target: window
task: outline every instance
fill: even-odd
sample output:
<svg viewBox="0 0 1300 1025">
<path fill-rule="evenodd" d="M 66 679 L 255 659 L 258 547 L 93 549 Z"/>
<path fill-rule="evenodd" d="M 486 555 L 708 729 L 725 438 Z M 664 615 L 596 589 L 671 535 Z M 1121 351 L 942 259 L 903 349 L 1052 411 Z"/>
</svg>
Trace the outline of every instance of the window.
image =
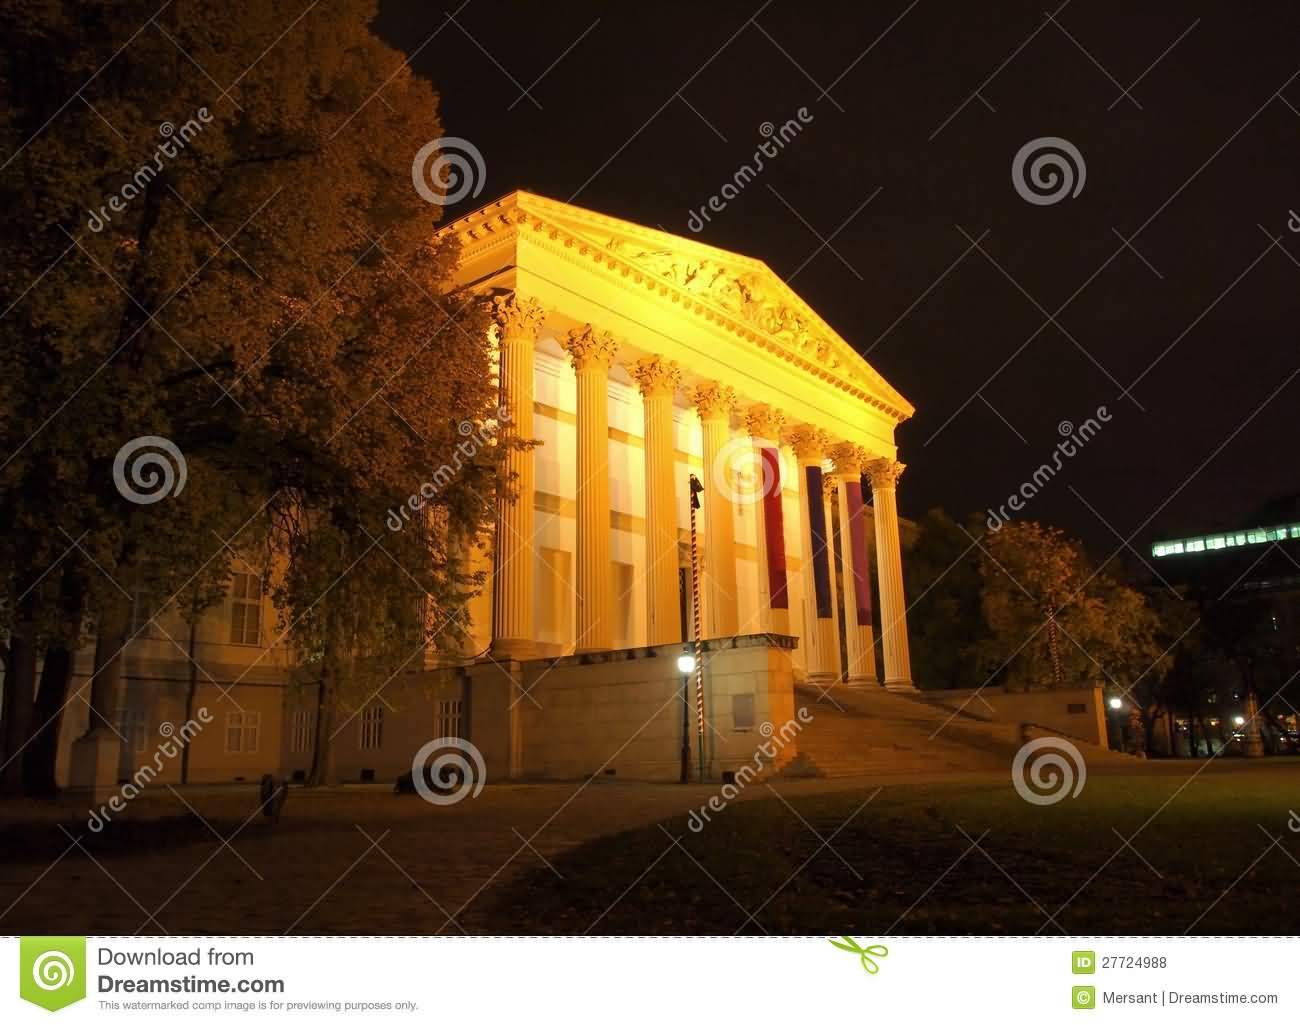
<svg viewBox="0 0 1300 1025">
<path fill-rule="evenodd" d="M 259 750 L 260 728 L 260 712 L 252 711 L 235 711 L 227 714 L 226 722 L 225 753 L 255 753 Z"/>
<path fill-rule="evenodd" d="M 360 720 L 359 745 L 361 750 L 373 750 L 382 747 L 383 721 L 383 706 L 377 703 L 373 703 L 363 710 Z"/>
<path fill-rule="evenodd" d="M 232 580 L 230 641 L 237 644 L 256 645 L 260 642 L 260 630 L 262 587 L 260 578 L 250 573 L 235 573 Z"/>
<path fill-rule="evenodd" d="M 1067 714 L 1086 714 L 1086 705 L 1083 703 L 1067 703 Z"/>
<path fill-rule="evenodd" d="M 732 696 L 733 728 L 739 732 L 751 731 L 754 727 L 754 694 L 736 694 Z"/>
<path fill-rule="evenodd" d="M 162 611 L 156 607 L 157 598 L 147 591 L 137 589 L 132 597 L 130 631 L 131 638 L 161 638 L 164 634 L 154 618 Z"/>
<path fill-rule="evenodd" d="M 634 615 L 636 604 L 636 582 L 635 567 L 631 564 L 619 562 L 611 562 L 611 591 L 614 603 L 613 614 L 613 640 L 616 648 L 628 648 L 633 646 L 635 639 Z"/>
<path fill-rule="evenodd" d="M 307 752 L 312 749 L 315 715 L 312 709 L 297 709 L 292 712 L 290 736 L 290 753 L 299 754 Z"/>
<path fill-rule="evenodd" d="M 458 698 L 448 700 L 436 700 L 434 708 L 434 735 L 441 738 L 445 737 L 456 738 L 462 737 L 462 703 Z"/>
<path fill-rule="evenodd" d="M 148 741 L 148 721 L 143 709 L 120 706 L 116 712 L 116 729 L 127 749 L 139 753 L 145 751 Z"/>
<path fill-rule="evenodd" d="M 542 547 L 539 553 L 539 560 L 534 585 L 538 636 L 542 641 L 568 649 L 573 642 L 575 601 L 576 597 L 572 581 L 572 554 L 568 551 Z"/>
</svg>

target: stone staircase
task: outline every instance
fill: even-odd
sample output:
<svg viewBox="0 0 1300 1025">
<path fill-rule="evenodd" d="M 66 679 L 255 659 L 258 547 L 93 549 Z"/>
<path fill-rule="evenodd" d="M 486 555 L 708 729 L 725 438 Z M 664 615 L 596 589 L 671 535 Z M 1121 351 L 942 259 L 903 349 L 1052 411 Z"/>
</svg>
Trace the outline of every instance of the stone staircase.
<svg viewBox="0 0 1300 1025">
<path fill-rule="evenodd" d="M 1019 723 L 990 722 L 937 705 L 916 696 L 890 692 L 878 686 L 852 689 L 838 684 L 824 693 L 814 685 L 795 685 L 795 709 L 805 709 L 812 718 L 798 735 L 798 755 L 780 773 L 787 778 L 866 776 L 910 776 L 952 773 L 1007 772 L 1022 742 Z"/>
</svg>

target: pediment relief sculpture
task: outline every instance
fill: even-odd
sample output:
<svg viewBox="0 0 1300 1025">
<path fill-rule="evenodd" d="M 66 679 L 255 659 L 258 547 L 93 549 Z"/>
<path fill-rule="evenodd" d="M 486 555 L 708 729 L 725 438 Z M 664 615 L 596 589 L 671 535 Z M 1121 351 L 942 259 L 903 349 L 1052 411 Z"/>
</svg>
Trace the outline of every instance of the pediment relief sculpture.
<svg viewBox="0 0 1300 1025">
<path fill-rule="evenodd" d="M 817 333 L 815 327 L 792 306 L 773 294 L 771 284 L 758 272 L 737 273 L 729 267 L 710 259 L 691 261 L 669 250 L 649 251 L 621 239 L 611 239 L 606 246 L 608 250 L 668 280 L 689 292 L 737 316 L 755 328 L 786 343 L 793 351 L 855 377 L 859 376 L 842 360 L 829 339 Z"/>
</svg>

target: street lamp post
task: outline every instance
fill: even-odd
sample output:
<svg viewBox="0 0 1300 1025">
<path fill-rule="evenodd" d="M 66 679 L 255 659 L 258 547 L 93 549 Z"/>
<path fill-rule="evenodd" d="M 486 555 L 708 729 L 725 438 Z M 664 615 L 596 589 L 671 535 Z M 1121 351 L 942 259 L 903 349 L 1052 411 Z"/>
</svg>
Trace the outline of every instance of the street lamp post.
<svg viewBox="0 0 1300 1025">
<path fill-rule="evenodd" d="M 687 650 L 677 657 L 677 668 L 682 677 L 681 694 L 683 708 L 682 717 L 682 734 L 680 782 L 684 784 L 690 781 L 690 742 L 691 738 L 690 723 L 690 707 L 689 692 L 691 675 L 695 668 L 696 658 Z"/>
</svg>

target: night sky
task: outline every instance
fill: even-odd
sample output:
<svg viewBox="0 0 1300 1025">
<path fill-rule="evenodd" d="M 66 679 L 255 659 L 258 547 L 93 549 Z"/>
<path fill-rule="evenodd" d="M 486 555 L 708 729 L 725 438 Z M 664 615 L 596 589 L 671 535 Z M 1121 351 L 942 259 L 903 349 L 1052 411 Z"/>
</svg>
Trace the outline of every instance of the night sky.
<svg viewBox="0 0 1300 1025">
<path fill-rule="evenodd" d="M 519 187 L 763 259 L 917 406 L 917 415 L 899 430 L 900 457 L 909 465 L 898 495 L 905 516 L 940 505 L 954 515 L 999 505 L 1056 449 L 1062 420 L 1079 425 L 1104 405 L 1111 419 L 1020 514 L 1075 532 L 1100 556 L 1154 539 L 1236 525 L 1273 497 L 1296 493 L 1296 407 L 1300 397 L 1300 237 L 1287 224 L 1300 205 L 1300 6 L 1292 2 L 1071 2 L 1047 15 L 1042 4 L 888 0 L 878 3 L 500 3 L 472 0 L 462 6 L 387 0 L 376 27 L 442 94 L 444 132 L 469 139 L 485 156 L 488 183 L 480 196 L 448 210 L 453 218 Z M 1030 204 L 1012 187 L 1012 159 L 1026 142 L 1044 136 L 1064 137 L 1081 152 L 1087 174 L 1080 194 L 1049 205 Z M 814 119 L 701 233 L 692 236 L 687 218 L 752 158 L 763 122 L 783 123 L 803 106 Z"/>
</svg>

